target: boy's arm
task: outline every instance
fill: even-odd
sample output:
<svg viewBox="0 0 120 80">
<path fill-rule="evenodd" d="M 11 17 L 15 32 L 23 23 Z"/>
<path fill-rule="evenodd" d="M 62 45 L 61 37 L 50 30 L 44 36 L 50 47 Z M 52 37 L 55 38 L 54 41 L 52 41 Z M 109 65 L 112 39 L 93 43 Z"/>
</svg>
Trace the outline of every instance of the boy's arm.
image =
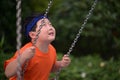
<svg viewBox="0 0 120 80">
<path fill-rule="evenodd" d="M 54 72 L 58 71 L 61 67 L 62 68 L 67 67 L 70 63 L 71 61 L 68 55 L 64 55 L 61 61 L 56 61 L 51 71 Z"/>
<path fill-rule="evenodd" d="M 52 69 L 51 72 L 57 72 L 61 67 L 62 69 L 61 65 L 61 61 L 56 61 L 56 63 L 54 64 Z"/>
<path fill-rule="evenodd" d="M 11 77 L 15 75 L 16 75 L 17 70 L 18 66 L 18 60 L 16 59 L 14 60 L 7 65 L 5 69 L 5 73 L 6 77 L 10 78 Z M 24 57 L 24 56 L 21 55 L 20 60 L 20 64 L 22 64 L 26 61 Z"/>
<path fill-rule="evenodd" d="M 5 74 L 7 78 L 8 76 L 8 78 L 13 76 L 16 75 L 17 71 L 18 65 L 19 64 L 17 59 L 14 60 L 7 65 L 5 69 Z M 21 54 L 19 60 L 20 58 L 20 60 L 21 68 L 25 62 L 33 57 L 35 53 L 35 48 L 36 47 L 32 46 L 28 48 Z"/>
</svg>

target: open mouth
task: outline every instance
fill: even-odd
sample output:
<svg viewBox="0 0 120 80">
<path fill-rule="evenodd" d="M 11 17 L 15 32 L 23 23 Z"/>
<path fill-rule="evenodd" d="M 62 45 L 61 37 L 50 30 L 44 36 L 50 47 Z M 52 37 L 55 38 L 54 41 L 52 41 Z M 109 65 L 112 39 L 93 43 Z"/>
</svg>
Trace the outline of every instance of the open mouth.
<svg viewBox="0 0 120 80">
<path fill-rule="evenodd" d="M 50 32 L 49 35 L 53 36 L 54 34 L 54 32 Z"/>
</svg>

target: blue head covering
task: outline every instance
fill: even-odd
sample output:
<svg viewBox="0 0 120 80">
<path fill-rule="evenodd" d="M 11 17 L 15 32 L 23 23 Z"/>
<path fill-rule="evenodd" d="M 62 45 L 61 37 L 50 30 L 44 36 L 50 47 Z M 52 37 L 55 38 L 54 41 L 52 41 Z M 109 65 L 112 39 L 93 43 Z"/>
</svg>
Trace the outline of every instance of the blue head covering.
<svg viewBox="0 0 120 80">
<path fill-rule="evenodd" d="M 43 17 L 47 18 L 43 15 L 40 15 L 36 17 L 32 19 L 32 20 L 26 27 L 25 35 L 28 36 L 30 31 L 31 31 L 34 26 L 36 25 L 37 21 L 40 21 L 38 20 L 45 18 Z"/>
</svg>

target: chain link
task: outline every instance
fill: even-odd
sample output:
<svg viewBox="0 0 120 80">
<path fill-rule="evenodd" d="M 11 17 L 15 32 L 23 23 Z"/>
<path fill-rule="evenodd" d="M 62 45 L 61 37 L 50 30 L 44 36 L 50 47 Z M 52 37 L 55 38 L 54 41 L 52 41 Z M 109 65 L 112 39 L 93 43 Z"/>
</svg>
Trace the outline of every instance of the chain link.
<svg viewBox="0 0 120 80">
<path fill-rule="evenodd" d="M 16 29 L 17 36 L 16 40 L 17 42 L 17 46 L 16 46 L 18 53 L 17 62 L 18 60 L 17 69 L 17 80 L 21 80 L 22 79 L 21 74 L 21 72 L 22 68 L 21 70 L 20 57 L 20 50 L 19 50 L 21 46 L 21 0 L 16 0 L 17 4 L 16 7 L 17 13 L 16 14 L 17 22 L 16 20 L 17 31 Z"/>
<path fill-rule="evenodd" d="M 21 32 L 20 34 L 21 28 L 21 24 L 20 26 L 21 20 L 21 0 L 16 0 L 17 2 L 17 7 L 16 5 L 17 12 L 17 16 L 16 14 L 17 20 L 16 24 L 18 27 L 17 26 L 17 31 L 16 31 L 18 36 L 17 37 L 17 46 L 16 47 L 18 51 L 18 66 L 17 75 L 18 79 L 16 80 L 23 80 L 21 76 L 21 71 L 20 56 L 20 51 L 19 50 L 21 46 Z M 67 54 L 70 55 L 70 54 L 75 46 L 75 45 L 78 40 L 78 38 L 79 38 L 81 33 L 85 26 L 85 25 L 90 17 L 92 12 L 93 12 L 94 9 L 96 4 L 97 4 L 97 0 L 95 0 L 90 10 L 89 11 L 89 12 L 84 21 L 84 22 L 79 30 L 79 31 L 75 38 L 68 51 Z M 45 24 L 44 20 L 48 13 L 52 3 L 52 0 L 50 0 L 49 4 L 48 5 L 48 9 L 47 7 L 46 11 L 44 15 L 44 19 L 43 17 L 42 22 L 40 26 L 39 25 L 38 35 L 37 33 L 36 38 L 33 43 L 35 45 L 37 40 L 39 36 L 38 36 L 40 33 L 42 26 L 46 25 Z M 61 68 L 56 74 L 56 76 L 54 80 L 58 80 L 58 76 L 61 70 Z M 28 62 L 27 62 L 23 71 L 24 73 L 27 66 Z"/>
<path fill-rule="evenodd" d="M 41 22 L 41 26 L 40 24 L 39 29 L 35 39 L 33 43 L 33 45 L 35 45 L 41 31 L 41 29 L 45 24 L 44 18 L 45 19 L 46 18 L 50 8 L 52 4 L 53 0 L 50 0 L 49 4 L 48 2 L 48 6 L 45 12 L 44 17 Z"/>
<path fill-rule="evenodd" d="M 17 36 L 17 40 L 16 38 L 17 42 L 17 46 L 16 47 L 18 52 L 18 56 L 17 61 L 18 61 L 17 72 L 17 80 L 23 80 L 25 70 L 26 70 L 28 63 L 28 59 L 24 67 L 23 72 L 22 70 L 20 62 L 20 54 L 21 40 L 21 31 L 20 33 L 21 29 L 21 0 L 16 0 L 17 3 L 16 8 L 17 12 L 16 16 L 17 20 L 16 22 L 17 30 L 16 29 Z M 44 17 L 42 20 L 42 22 L 40 26 L 39 25 L 39 29 L 35 39 L 33 43 L 33 45 L 35 45 L 40 33 L 42 26 L 46 25 L 45 24 L 44 19 L 46 18 L 50 8 L 53 1 L 54 0 L 50 0 L 50 3 L 49 1 L 48 6 L 45 12 Z"/>
<path fill-rule="evenodd" d="M 80 35 L 86 24 L 92 13 L 95 7 L 95 5 L 96 5 L 98 0 L 95 0 L 90 10 L 89 11 L 89 12 L 85 19 L 83 23 L 76 36 L 74 40 L 69 49 L 67 53 L 67 55 L 71 55 L 70 54 L 75 46 L 76 42 L 77 42 L 79 37 L 80 37 Z"/>
<path fill-rule="evenodd" d="M 96 5 L 98 0 L 95 0 L 92 6 L 91 5 L 91 10 L 90 8 L 89 12 L 86 17 L 84 21 L 77 34 L 74 40 L 73 41 L 73 42 L 70 47 L 67 53 L 67 55 L 71 55 L 70 54 L 75 46 L 76 42 L 77 42 L 79 37 L 80 37 L 80 35 L 86 24 L 92 13 Z M 56 71 L 56 75 L 54 80 L 58 80 L 60 72 L 62 69 L 61 67 L 60 70 L 59 69 L 57 73 Z"/>
<path fill-rule="evenodd" d="M 33 42 L 33 47 L 35 45 L 38 39 L 39 35 L 41 31 L 41 29 L 45 24 L 44 18 L 45 19 L 46 18 L 50 8 L 52 4 L 52 1 L 54 0 L 50 0 L 50 3 L 49 1 L 48 6 L 45 12 L 44 17 L 41 22 L 41 26 L 40 24 L 38 32 L 36 35 L 36 37 Z M 28 64 L 28 59 L 25 65 L 22 73 L 24 77 L 24 73 L 26 69 Z"/>
</svg>

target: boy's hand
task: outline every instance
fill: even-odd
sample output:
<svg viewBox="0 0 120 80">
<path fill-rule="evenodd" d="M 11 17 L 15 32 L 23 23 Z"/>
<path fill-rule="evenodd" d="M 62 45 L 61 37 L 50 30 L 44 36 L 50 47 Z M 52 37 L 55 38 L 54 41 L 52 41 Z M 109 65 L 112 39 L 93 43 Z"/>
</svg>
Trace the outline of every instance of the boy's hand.
<svg viewBox="0 0 120 80">
<path fill-rule="evenodd" d="M 32 46 L 28 48 L 22 53 L 22 58 L 26 59 L 24 60 L 29 60 L 30 59 L 34 56 L 35 52 L 35 46 Z"/>
<path fill-rule="evenodd" d="M 71 60 L 69 56 L 70 55 L 65 54 L 62 59 L 61 62 L 61 67 L 66 67 L 70 64 Z"/>
</svg>

